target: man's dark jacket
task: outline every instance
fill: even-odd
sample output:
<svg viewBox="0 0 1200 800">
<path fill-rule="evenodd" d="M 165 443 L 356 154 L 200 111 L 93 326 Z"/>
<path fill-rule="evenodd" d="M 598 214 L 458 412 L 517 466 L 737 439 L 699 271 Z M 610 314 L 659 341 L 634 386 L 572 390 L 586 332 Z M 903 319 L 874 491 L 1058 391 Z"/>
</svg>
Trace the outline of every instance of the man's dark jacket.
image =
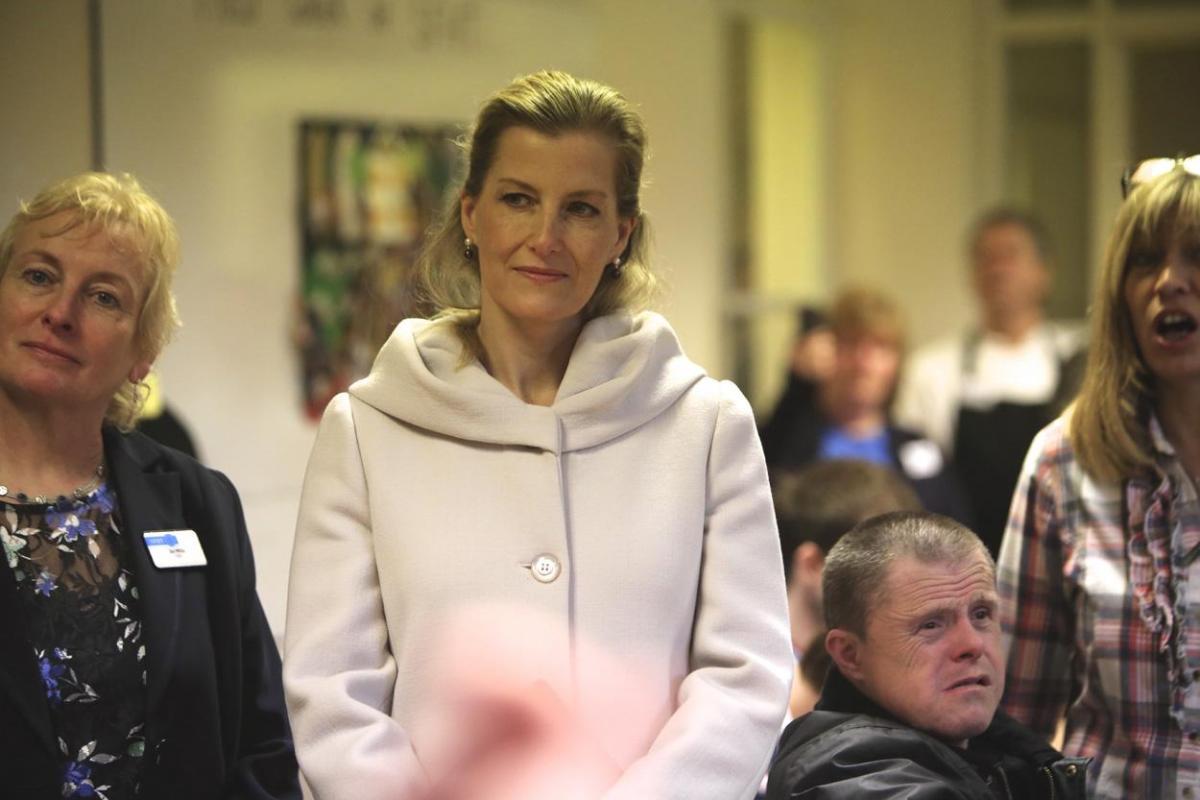
<svg viewBox="0 0 1200 800">
<path fill-rule="evenodd" d="M 123 533 L 131 537 L 132 564 L 143 605 L 143 637 L 147 650 L 147 705 L 145 761 L 140 796 L 157 800 L 262 800 L 300 797 L 297 769 L 282 691 L 279 655 L 255 591 L 254 565 L 238 495 L 226 477 L 137 433 L 125 435 L 106 427 L 103 438 L 109 486 L 115 491 Z M 32 647 L 19 617 L 16 584 L 0 560 L 0 796 L 8 800 L 40 800 L 61 797 L 61 760 Z M 202 545 L 208 565 L 181 569 L 157 569 L 142 539 L 144 531 L 194 529 Z"/>
<path fill-rule="evenodd" d="M 769 778 L 766 800 L 881 800 L 886 797 L 913 800 L 1071 800 L 1085 797 L 1086 758 L 1067 758 L 1019 723 L 998 711 L 987 731 L 971 739 L 965 751 L 901 723 L 857 690 L 835 667 L 831 669 L 815 711 L 796 720 L 785 730 Z"/>
</svg>

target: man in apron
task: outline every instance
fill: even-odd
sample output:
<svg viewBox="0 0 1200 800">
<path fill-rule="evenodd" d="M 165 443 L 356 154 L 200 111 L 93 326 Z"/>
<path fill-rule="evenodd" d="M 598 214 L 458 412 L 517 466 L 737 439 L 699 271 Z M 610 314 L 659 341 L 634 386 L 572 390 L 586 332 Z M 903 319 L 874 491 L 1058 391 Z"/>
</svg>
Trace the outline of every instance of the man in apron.
<svg viewBox="0 0 1200 800">
<path fill-rule="evenodd" d="M 976 530 L 995 557 L 999 550 L 1015 485 L 1024 456 L 1035 434 L 1058 415 L 1073 398 L 1083 368 L 1082 331 L 1046 321 L 1043 308 L 1051 283 L 1047 240 L 1042 226 L 1030 216 L 1010 209 L 998 209 L 985 214 L 974 226 L 970 247 L 974 283 L 982 314 L 979 326 L 965 335 L 934 343 L 912 355 L 894 411 L 901 424 L 920 430 L 951 454 L 971 506 Z"/>
</svg>

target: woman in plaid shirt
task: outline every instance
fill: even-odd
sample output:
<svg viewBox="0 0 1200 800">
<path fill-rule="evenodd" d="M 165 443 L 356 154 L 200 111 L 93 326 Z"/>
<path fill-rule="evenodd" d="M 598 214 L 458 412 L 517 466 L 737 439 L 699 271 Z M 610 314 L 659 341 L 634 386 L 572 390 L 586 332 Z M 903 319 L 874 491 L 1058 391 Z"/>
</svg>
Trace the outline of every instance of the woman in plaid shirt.
<svg viewBox="0 0 1200 800">
<path fill-rule="evenodd" d="M 1200 798 L 1200 565 L 1192 566 L 1200 552 L 1200 290 L 1200 157 L 1145 161 L 1125 176 L 1126 199 L 1117 217 L 1092 310 L 1091 349 L 1083 385 L 1076 404 L 1035 438 L 1018 483 L 998 567 L 1004 629 L 1010 648 L 1004 710 L 1049 738 L 1065 714 L 1064 754 L 1092 756 L 1088 779 L 1090 795 L 1103 798 Z"/>
</svg>

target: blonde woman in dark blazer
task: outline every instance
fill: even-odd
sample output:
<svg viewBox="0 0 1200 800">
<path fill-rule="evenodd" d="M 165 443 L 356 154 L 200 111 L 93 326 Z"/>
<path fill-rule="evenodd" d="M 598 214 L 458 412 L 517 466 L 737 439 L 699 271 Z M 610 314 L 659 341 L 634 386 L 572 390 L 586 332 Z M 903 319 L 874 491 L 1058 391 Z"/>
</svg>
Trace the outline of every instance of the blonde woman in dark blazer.
<svg viewBox="0 0 1200 800">
<path fill-rule="evenodd" d="M 0 236 L 0 535 L 6 562 L 0 569 L 0 795 L 17 800 L 55 798 L 299 798 L 298 781 L 280 683 L 278 656 L 255 592 L 253 560 L 237 493 L 226 477 L 130 431 L 139 405 L 139 385 L 177 324 L 170 286 L 179 251 L 174 223 L 131 177 L 87 172 L 52 186 L 21 207 Z"/>
</svg>

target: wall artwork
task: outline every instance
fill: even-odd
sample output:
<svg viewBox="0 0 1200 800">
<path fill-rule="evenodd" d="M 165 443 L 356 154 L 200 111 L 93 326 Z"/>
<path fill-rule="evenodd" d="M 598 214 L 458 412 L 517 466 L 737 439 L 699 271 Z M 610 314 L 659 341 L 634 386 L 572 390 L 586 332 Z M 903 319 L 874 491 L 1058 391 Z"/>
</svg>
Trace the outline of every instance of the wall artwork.
<svg viewBox="0 0 1200 800">
<path fill-rule="evenodd" d="M 411 284 L 413 267 L 425 232 L 445 206 L 459 152 L 454 140 L 459 130 L 451 126 L 419 126 L 370 122 L 306 120 L 300 123 L 300 215 L 302 270 L 295 340 L 301 362 L 303 404 L 308 417 L 318 419 L 330 399 L 368 372 L 376 353 L 396 324 L 412 311 Z"/>
</svg>

